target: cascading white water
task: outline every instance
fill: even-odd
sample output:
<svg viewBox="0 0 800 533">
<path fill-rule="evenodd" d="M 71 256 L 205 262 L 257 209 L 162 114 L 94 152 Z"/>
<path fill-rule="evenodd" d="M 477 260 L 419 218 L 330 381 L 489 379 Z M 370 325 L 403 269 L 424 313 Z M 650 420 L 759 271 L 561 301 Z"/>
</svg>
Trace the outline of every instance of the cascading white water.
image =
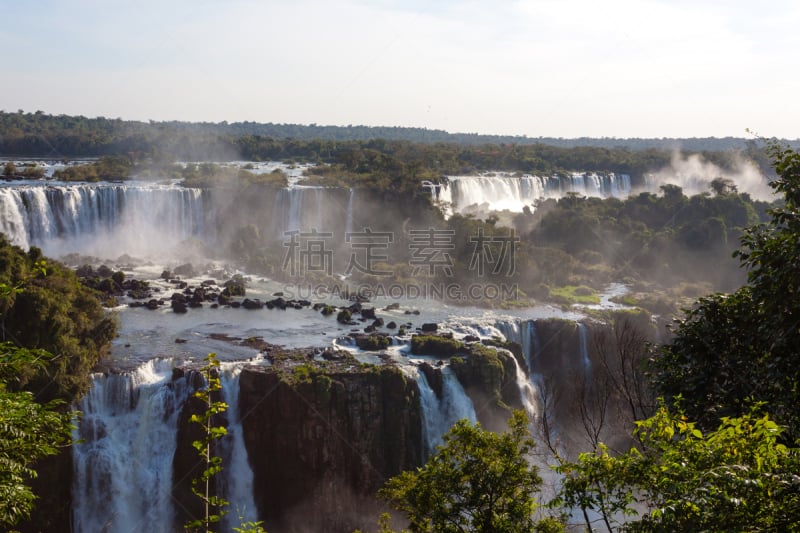
<svg viewBox="0 0 800 533">
<path fill-rule="evenodd" d="M 221 487 L 222 497 L 230 503 L 230 511 L 223 519 L 223 525 L 229 530 L 239 525 L 243 521 L 248 522 L 257 521 L 257 510 L 255 504 L 253 492 L 253 472 L 248 460 L 248 455 L 245 447 L 243 431 L 239 409 L 239 379 L 242 368 L 241 363 L 222 363 L 220 375 L 223 399 L 228 406 L 226 416 L 228 421 L 227 434 L 221 441 L 221 454 L 224 466 L 221 477 Z"/>
<path fill-rule="evenodd" d="M 471 399 L 467 396 L 456 375 L 447 367 L 441 368 L 443 380 L 441 402 L 437 397 L 435 393 L 430 386 L 424 373 L 415 368 L 411 369 L 412 375 L 416 376 L 419 390 L 423 422 L 423 437 L 425 441 L 427 454 L 435 453 L 436 447 L 443 443 L 442 437 L 458 420 L 466 419 L 473 423 L 478 420 Z"/>
<path fill-rule="evenodd" d="M 630 194 L 630 176 L 624 174 L 618 175 L 611 173 L 574 173 L 568 176 L 538 176 L 526 175 L 519 177 L 506 173 L 496 173 L 491 175 L 469 176 L 453 176 L 448 178 L 449 183 L 442 186 L 430 186 L 433 199 L 442 203 L 450 203 L 454 212 L 460 212 L 471 205 L 486 206 L 490 211 L 508 210 L 520 213 L 525 206 L 531 206 L 538 200 L 549 198 L 559 198 L 571 192 L 584 196 L 611 197 L 624 198 Z"/>
<path fill-rule="evenodd" d="M 172 361 L 153 359 L 128 374 L 95 375 L 92 388 L 79 406 L 83 414 L 73 437 L 83 440 L 73 446 L 74 471 L 73 500 L 73 530 L 77 532 L 98 532 L 163 531 L 171 528 L 174 520 L 174 510 L 171 497 L 173 456 L 176 448 L 177 419 L 182 404 L 188 396 L 189 388 L 184 378 L 172 381 Z"/>
<path fill-rule="evenodd" d="M 507 341 L 515 342 L 520 345 L 530 373 L 530 379 L 511 352 L 507 352 L 515 364 L 516 380 L 522 403 L 532 420 L 538 416 L 539 411 L 536 387 L 537 380 L 533 373 L 532 364 L 533 357 L 532 350 L 535 334 L 535 326 L 532 320 L 500 320 L 496 325 Z"/>
<path fill-rule="evenodd" d="M 497 327 L 503 334 L 506 339 L 521 345 L 523 354 L 529 373 L 535 374 L 534 361 L 541 349 L 540 342 L 534 320 L 530 320 L 512 321 L 505 320 L 497 322 Z"/>
<path fill-rule="evenodd" d="M 175 520 L 175 511 L 172 501 L 173 462 L 177 443 L 177 423 L 180 410 L 192 391 L 185 378 L 172 379 L 173 361 L 152 359 L 129 374 L 95 375 L 92 388 L 80 405 L 83 415 L 74 436 L 84 441 L 74 446 L 73 529 L 77 532 L 96 532 L 165 531 L 171 529 Z M 240 516 L 246 521 L 257 520 L 253 491 L 253 474 L 248 461 L 238 407 L 239 379 L 242 363 L 225 363 L 220 374 L 223 399 L 227 404 L 228 435 L 220 441 L 220 455 L 223 459 L 223 469 L 220 475 L 221 496 L 230 502 L 231 512 L 224 518 L 229 529 L 240 524 Z"/>
<path fill-rule="evenodd" d="M 520 322 L 517 320 L 499 320 L 495 326 L 507 341 L 514 342 L 522 345 Z"/>
<path fill-rule="evenodd" d="M 477 422 L 477 416 L 472 401 L 466 393 L 456 375 L 447 365 L 441 369 L 443 378 L 442 397 L 441 407 L 445 415 L 446 422 L 451 426 L 457 421 L 462 419 L 466 419 L 473 423 Z"/>
<path fill-rule="evenodd" d="M 69 252 L 77 252 L 108 256 L 125 253 L 143 255 L 161 252 L 187 238 L 207 236 L 205 220 L 207 215 L 201 189 L 150 183 L 136 183 L 116 184 L 96 184 L 42 185 L 13 185 L 0 187 L 0 231 L 6 234 L 13 244 L 26 248 L 33 245 L 38 246 L 51 255 Z"/>
<path fill-rule="evenodd" d="M 416 378 L 420 395 L 420 404 L 422 413 L 423 427 L 423 437 L 426 447 L 426 453 L 429 454 L 433 452 L 437 445 L 441 444 L 441 437 L 447 429 L 443 429 L 445 424 L 439 405 L 439 401 L 434 391 L 430 386 L 424 373 L 414 367 L 413 374 Z"/>
<path fill-rule="evenodd" d="M 281 236 L 290 231 L 310 232 L 312 230 L 323 231 L 324 195 L 326 189 L 319 187 L 296 186 L 284 189 L 277 194 L 273 220 L 273 225 Z"/>
<path fill-rule="evenodd" d="M 535 389 L 532 383 L 525 374 L 525 373 L 514 356 L 508 352 L 515 366 L 516 380 L 523 406 L 531 419 L 534 420 L 538 417 L 539 413 L 538 401 Z"/>
<path fill-rule="evenodd" d="M 535 327 L 532 320 L 502 320 L 497 322 L 496 327 L 500 331 L 507 341 L 514 342 L 521 346 L 523 355 L 529 372 L 532 372 L 532 339 L 535 334 Z"/>
</svg>

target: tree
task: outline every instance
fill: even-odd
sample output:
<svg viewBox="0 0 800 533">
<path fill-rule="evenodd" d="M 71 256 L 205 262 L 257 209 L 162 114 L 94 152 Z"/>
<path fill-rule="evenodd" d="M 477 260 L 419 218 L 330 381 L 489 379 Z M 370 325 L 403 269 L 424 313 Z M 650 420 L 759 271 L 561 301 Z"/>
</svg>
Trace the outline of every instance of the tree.
<svg viewBox="0 0 800 533">
<path fill-rule="evenodd" d="M 71 442 L 72 415 L 63 409 L 64 402 L 54 401 L 43 405 L 36 402 L 31 392 L 9 392 L 5 384 L 17 381 L 20 376 L 45 367 L 52 355 L 42 350 L 29 350 L 17 347 L 10 343 L 1 343 L 0 348 L 0 525 L 10 527 L 29 517 L 36 498 L 30 486 L 30 479 L 38 476 L 32 466 L 40 459 L 58 453 L 60 448 Z"/>
<path fill-rule="evenodd" d="M 652 362 L 652 380 L 659 394 L 669 399 L 680 398 L 687 415 L 706 429 L 712 428 L 724 417 L 735 417 L 747 412 L 754 402 L 761 402 L 779 423 L 788 426 L 784 438 L 795 443 L 800 437 L 800 268 L 800 154 L 772 142 L 769 147 L 779 177 L 769 184 L 782 197 L 782 204 L 769 210 L 769 222 L 746 229 L 738 255 L 743 267 L 748 269 L 748 284 L 731 294 L 716 294 L 701 299 L 674 327 L 675 337 Z"/>
<path fill-rule="evenodd" d="M 414 471 L 407 471 L 389 480 L 379 492 L 380 496 L 409 518 L 411 532 L 440 532 L 444 533 L 472 531 L 496 533 L 530 531 L 536 527 L 533 515 L 536 505 L 533 495 L 538 489 L 541 482 L 537 468 L 528 462 L 534 443 L 527 428 L 528 420 L 523 411 L 515 411 L 509 422 L 509 431 L 497 435 L 465 420 L 458 421 L 444 437 L 444 443 L 424 466 Z"/>
<path fill-rule="evenodd" d="M 36 497 L 31 489 L 31 479 L 38 477 L 34 467 L 39 460 L 56 454 L 71 442 L 72 414 L 67 409 L 68 401 L 76 398 L 71 392 L 89 382 L 88 371 L 97 359 L 100 346 L 112 338 L 114 331 L 113 322 L 106 321 L 95 297 L 78 283 L 73 273 L 56 263 L 48 263 L 37 248 L 32 248 L 26 253 L 10 244 L 0 235 L 0 376 L 0 525 L 10 527 L 30 517 Z"/>
<path fill-rule="evenodd" d="M 82 285 L 73 271 L 58 262 L 45 259 L 40 249 L 32 247 L 26 252 L 8 242 L 4 236 L 0 235 L 0 330 L 1 340 L 13 341 L 16 346 L 44 350 L 55 355 L 44 368 L 40 368 L 9 386 L 9 390 L 35 390 L 37 401 L 44 402 L 58 398 L 70 403 L 89 389 L 91 381 L 90 374 L 100 357 L 107 352 L 116 333 L 116 320 L 103 309 L 94 291 Z"/>
<path fill-rule="evenodd" d="M 738 189 L 734 181 L 730 179 L 721 177 L 716 177 L 711 181 L 710 186 L 711 190 L 718 196 L 724 196 L 737 193 Z"/>
<path fill-rule="evenodd" d="M 8 177 L 12 177 L 16 175 L 17 173 L 17 169 L 15 163 L 11 161 L 9 161 L 5 163 L 4 168 L 4 173 L 3 171 L 4 176 Z"/>
<path fill-rule="evenodd" d="M 800 450 L 788 448 L 779 442 L 782 430 L 768 415 L 760 415 L 753 411 L 738 418 L 724 418 L 715 431 L 704 434 L 681 413 L 673 414 L 663 404 L 653 417 L 637 423 L 635 435 L 642 445 L 614 458 L 604 446 L 593 452 L 581 454 L 577 462 L 562 465 L 557 469 L 565 476 L 560 496 L 553 504 L 592 510 L 600 515 L 608 530 L 623 529 L 634 531 L 782 531 L 796 530 L 800 521 L 800 491 L 797 480 L 797 470 L 800 465 Z M 642 514 L 638 521 L 630 518 Z"/>
</svg>

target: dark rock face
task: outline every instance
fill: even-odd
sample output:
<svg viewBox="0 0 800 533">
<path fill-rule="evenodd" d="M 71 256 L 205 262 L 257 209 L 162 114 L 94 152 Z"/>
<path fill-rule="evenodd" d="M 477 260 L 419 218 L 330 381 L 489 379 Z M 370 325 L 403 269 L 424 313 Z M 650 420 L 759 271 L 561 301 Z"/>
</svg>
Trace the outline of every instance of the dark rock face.
<svg viewBox="0 0 800 533">
<path fill-rule="evenodd" d="M 426 362 L 419 365 L 419 371 L 423 373 L 429 385 L 436 395 L 438 399 L 442 399 L 443 385 L 443 377 L 441 369 L 435 368 L 428 363 Z"/>
<path fill-rule="evenodd" d="M 389 367 L 357 373 L 313 374 L 307 380 L 291 381 L 273 370 L 245 369 L 240 376 L 240 408 L 242 413 L 250 413 L 243 421 L 245 442 L 253 469 L 256 505 L 268 531 L 300 531 L 341 532 L 374 526 L 375 511 L 379 508 L 374 495 L 387 479 L 403 470 L 419 466 L 422 461 L 421 417 L 417 384 L 406 379 L 399 369 Z"/>
<path fill-rule="evenodd" d="M 242 307 L 249 310 L 263 309 L 264 305 L 259 299 L 255 299 L 251 300 L 252 299 L 245 298 L 242 302 Z"/>
<path fill-rule="evenodd" d="M 228 296 L 239 296 L 243 297 L 246 296 L 246 291 L 244 278 L 238 275 L 225 282 L 224 287 L 222 293 Z"/>
<path fill-rule="evenodd" d="M 485 428 L 498 432 L 505 430 L 505 423 L 511 413 L 510 408 L 522 406 L 517 386 L 513 360 L 508 353 L 477 343 L 470 345 L 468 355 L 455 357 L 451 361 L 451 367 L 456 374 L 465 391 L 473 401 L 478 419 Z"/>
<path fill-rule="evenodd" d="M 18 525 L 17 528 L 24 533 L 50 532 L 57 533 L 71 533 L 71 508 L 72 500 L 71 489 L 73 478 L 72 448 L 65 448 L 57 455 L 45 458 L 33 466 L 40 475 L 31 481 L 32 490 L 39 498 L 36 502 L 30 520 Z"/>
<path fill-rule="evenodd" d="M 187 277 L 194 277 L 198 274 L 194 267 L 191 263 L 188 263 L 177 266 L 171 273 L 176 276 Z"/>
<path fill-rule="evenodd" d="M 193 441 L 202 439 L 204 434 L 199 424 L 190 422 L 191 416 L 195 414 L 199 415 L 204 412 L 205 405 L 202 400 L 191 396 L 184 404 L 178 419 L 178 427 L 176 451 L 173 460 L 173 480 L 172 497 L 175 502 L 177 517 L 173 525 L 175 530 L 180 530 L 181 526 L 188 521 L 202 518 L 204 514 L 203 504 L 197 496 L 191 491 L 191 480 L 199 477 L 206 465 L 198 455 L 197 451 L 192 445 Z"/>
</svg>

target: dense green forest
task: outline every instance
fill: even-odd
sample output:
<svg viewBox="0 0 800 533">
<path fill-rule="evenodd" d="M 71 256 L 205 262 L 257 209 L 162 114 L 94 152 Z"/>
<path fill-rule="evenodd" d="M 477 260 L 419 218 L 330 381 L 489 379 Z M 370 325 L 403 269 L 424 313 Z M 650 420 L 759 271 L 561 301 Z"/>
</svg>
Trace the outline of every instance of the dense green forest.
<svg viewBox="0 0 800 533">
<path fill-rule="evenodd" d="M 416 168 L 436 174 L 455 174 L 482 170 L 507 170 L 527 172 L 546 172 L 582 170 L 619 172 L 638 176 L 667 166 L 676 147 L 700 154 L 724 168 L 733 164 L 732 153 L 741 153 L 767 169 L 768 163 L 756 141 L 743 139 L 665 140 L 621 139 L 562 139 L 459 135 L 412 128 L 329 127 L 246 123 L 223 123 L 143 122 L 61 115 L 0 112 L 0 155 L 62 159 L 118 155 L 160 163 L 176 161 L 279 160 L 297 160 L 338 164 L 352 173 L 413 173 Z"/>
<path fill-rule="evenodd" d="M 0 129 L 10 133 L 10 138 L 2 146 L 0 152 L 21 155 L 33 152 L 11 150 L 12 146 L 22 150 L 26 145 L 18 141 L 25 138 L 31 143 L 27 149 L 37 148 L 45 151 L 34 152 L 38 155 L 48 154 L 53 150 L 59 150 L 68 155 L 99 155 L 108 152 L 120 138 L 152 135 L 161 132 L 169 131 L 184 135 L 231 137 L 264 137 L 278 139 L 337 141 L 367 141 L 379 139 L 420 143 L 449 143 L 463 145 L 514 144 L 520 145 L 543 144 L 562 148 L 589 147 L 609 149 L 623 148 L 636 151 L 653 149 L 667 151 L 675 149 L 694 151 L 720 151 L 746 149 L 748 145 L 747 139 L 734 137 L 678 138 L 566 138 L 489 135 L 470 133 L 450 133 L 443 130 L 407 127 L 374 127 L 359 125 L 338 126 L 262 123 L 250 121 L 227 123 L 164 121 L 133 121 L 116 118 L 52 115 L 39 111 L 26 113 L 20 110 L 16 112 L 0 111 Z M 60 138 L 68 129 L 75 132 L 75 144 L 48 146 L 47 137 Z M 80 132 L 87 132 L 89 138 L 79 142 Z M 789 143 L 792 147 L 800 145 L 800 139 Z M 32 139 L 36 136 L 46 137 L 36 142 Z M 70 148 L 81 152 L 69 152 Z"/>
</svg>

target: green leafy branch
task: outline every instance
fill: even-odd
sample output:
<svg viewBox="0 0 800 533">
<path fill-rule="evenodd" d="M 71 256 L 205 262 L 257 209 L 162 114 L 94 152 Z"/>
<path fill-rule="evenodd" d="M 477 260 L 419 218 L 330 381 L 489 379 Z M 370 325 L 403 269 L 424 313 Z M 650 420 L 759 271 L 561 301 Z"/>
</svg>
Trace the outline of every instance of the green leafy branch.
<svg viewBox="0 0 800 533">
<path fill-rule="evenodd" d="M 222 470 L 222 458 L 213 453 L 214 441 L 227 436 L 227 428 L 217 424 L 218 416 L 226 412 L 228 408 L 227 403 L 218 400 L 222 387 L 220 376 L 220 363 L 215 353 L 211 353 L 205 358 L 206 364 L 200 371 L 205 380 L 206 386 L 194 393 L 194 397 L 200 399 L 206 407 L 202 413 L 192 415 L 190 421 L 203 427 L 203 437 L 192 442 L 204 465 L 204 469 L 197 478 L 192 479 L 192 492 L 204 502 L 204 517 L 187 522 L 184 527 L 188 531 L 204 531 L 208 533 L 212 532 L 212 524 L 218 524 L 227 513 L 230 502 L 212 492 L 212 481 Z M 242 522 L 240 526 L 231 528 L 237 533 L 266 533 L 260 520 L 256 522 Z"/>
<path fill-rule="evenodd" d="M 185 529 L 192 531 L 210 531 L 211 524 L 218 523 L 227 512 L 228 501 L 212 493 L 211 488 L 212 481 L 216 475 L 222 471 L 222 458 L 212 453 L 212 446 L 214 441 L 227 435 L 226 427 L 215 425 L 216 416 L 224 413 L 228 407 L 225 402 L 215 400 L 222 388 L 219 373 L 220 364 L 215 353 L 210 353 L 205 359 L 207 363 L 200 371 L 206 382 L 206 387 L 195 392 L 194 397 L 203 401 L 206 409 L 201 413 L 192 415 L 190 421 L 201 425 L 204 431 L 202 437 L 192 443 L 204 464 L 204 468 L 200 475 L 192 480 L 192 492 L 202 500 L 205 508 L 203 517 L 189 522 L 185 524 Z"/>
</svg>

